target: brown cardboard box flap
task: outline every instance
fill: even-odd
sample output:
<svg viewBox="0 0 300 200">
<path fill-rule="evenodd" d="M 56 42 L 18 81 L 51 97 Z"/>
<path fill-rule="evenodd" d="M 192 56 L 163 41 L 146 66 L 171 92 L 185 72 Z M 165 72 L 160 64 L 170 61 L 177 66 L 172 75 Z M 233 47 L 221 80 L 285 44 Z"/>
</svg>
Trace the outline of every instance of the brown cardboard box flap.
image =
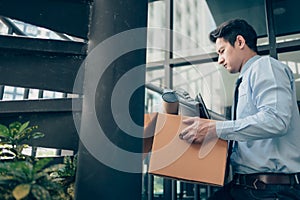
<svg viewBox="0 0 300 200">
<path fill-rule="evenodd" d="M 223 140 L 217 139 L 204 142 L 202 145 L 198 144 L 190 144 L 183 140 L 179 139 L 179 133 L 185 127 L 182 123 L 183 116 L 164 114 L 159 113 L 157 119 L 150 160 L 149 169 L 149 173 L 188 181 L 205 183 L 215 185 L 224 185 L 224 179 L 226 163 L 227 147 L 227 142 Z"/>
</svg>

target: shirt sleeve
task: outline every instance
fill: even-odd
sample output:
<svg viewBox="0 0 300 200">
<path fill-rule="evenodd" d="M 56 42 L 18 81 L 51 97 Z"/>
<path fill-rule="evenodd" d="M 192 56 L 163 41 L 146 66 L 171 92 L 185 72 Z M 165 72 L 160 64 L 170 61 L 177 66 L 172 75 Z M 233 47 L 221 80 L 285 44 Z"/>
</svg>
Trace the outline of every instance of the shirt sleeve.
<svg viewBox="0 0 300 200">
<path fill-rule="evenodd" d="M 247 95 L 251 95 L 246 100 L 252 102 L 245 102 L 254 105 L 255 109 L 252 108 L 250 116 L 243 113 L 243 108 L 239 109 L 238 116 L 242 116 L 236 120 L 217 122 L 216 127 L 217 134 L 221 139 L 241 141 L 263 139 L 282 136 L 287 132 L 290 123 L 293 106 L 293 81 L 292 74 L 289 69 L 281 63 L 270 58 L 263 61 L 264 62 L 259 62 L 255 65 L 252 68 L 248 78 L 248 87 Z"/>
</svg>

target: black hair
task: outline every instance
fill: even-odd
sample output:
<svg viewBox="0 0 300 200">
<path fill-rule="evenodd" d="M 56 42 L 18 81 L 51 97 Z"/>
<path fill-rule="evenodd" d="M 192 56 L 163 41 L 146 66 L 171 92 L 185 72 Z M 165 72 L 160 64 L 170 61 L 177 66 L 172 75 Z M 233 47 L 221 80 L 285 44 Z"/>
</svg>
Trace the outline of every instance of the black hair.
<svg viewBox="0 0 300 200">
<path fill-rule="evenodd" d="M 224 22 L 211 32 L 210 31 L 209 38 L 210 40 L 215 43 L 217 39 L 218 38 L 222 38 L 227 41 L 228 41 L 233 47 L 236 40 L 236 37 L 239 35 L 243 36 L 247 45 L 251 49 L 255 52 L 257 52 L 257 35 L 253 27 L 246 22 L 245 20 L 241 19 L 233 19 L 228 21 Z"/>
</svg>

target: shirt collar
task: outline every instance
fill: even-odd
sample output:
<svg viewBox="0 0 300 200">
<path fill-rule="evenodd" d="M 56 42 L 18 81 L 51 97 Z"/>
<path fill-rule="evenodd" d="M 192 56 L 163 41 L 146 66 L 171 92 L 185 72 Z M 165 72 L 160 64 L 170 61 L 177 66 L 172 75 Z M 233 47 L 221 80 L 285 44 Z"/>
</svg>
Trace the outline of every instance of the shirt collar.
<svg viewBox="0 0 300 200">
<path fill-rule="evenodd" d="M 256 55 L 254 56 L 247 61 L 242 67 L 239 77 L 243 77 L 242 76 L 252 64 L 253 63 L 261 57 L 262 56 Z"/>
</svg>

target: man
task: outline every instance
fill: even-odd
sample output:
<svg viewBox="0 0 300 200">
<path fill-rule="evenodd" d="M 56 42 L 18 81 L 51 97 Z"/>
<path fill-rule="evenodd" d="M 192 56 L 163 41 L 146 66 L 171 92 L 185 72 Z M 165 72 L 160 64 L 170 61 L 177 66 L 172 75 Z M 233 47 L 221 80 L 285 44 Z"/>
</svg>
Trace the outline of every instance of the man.
<svg viewBox="0 0 300 200">
<path fill-rule="evenodd" d="M 296 92 L 292 71 L 287 66 L 276 60 L 268 56 L 261 56 L 257 55 L 257 36 L 255 30 L 246 21 L 239 19 L 235 19 L 223 23 L 215 30 L 210 33 L 210 40 L 216 44 L 216 50 L 218 54 L 218 63 L 222 65 L 231 73 L 239 73 L 240 84 L 237 88 L 238 96 L 236 110 L 233 114 L 237 118 L 230 121 L 220 121 L 201 119 L 196 117 L 185 120 L 184 123 L 190 125 L 180 134 L 180 138 L 189 142 L 202 143 L 205 137 L 217 137 L 224 140 L 233 141 L 233 146 L 230 158 L 233 174 L 233 179 L 215 194 L 210 199 L 300 199 L 300 155 L 299 151 L 300 147 L 300 119 L 297 105 Z"/>
</svg>

